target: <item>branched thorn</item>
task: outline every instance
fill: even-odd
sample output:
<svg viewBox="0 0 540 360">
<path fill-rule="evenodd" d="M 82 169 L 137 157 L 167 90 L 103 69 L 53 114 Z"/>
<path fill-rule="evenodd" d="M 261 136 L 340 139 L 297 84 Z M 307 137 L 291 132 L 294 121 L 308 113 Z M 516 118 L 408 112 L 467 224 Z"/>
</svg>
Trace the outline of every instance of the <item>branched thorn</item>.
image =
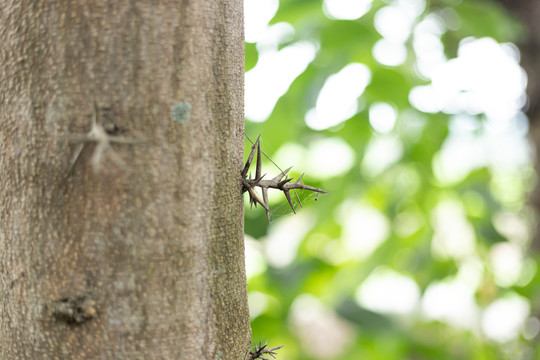
<svg viewBox="0 0 540 360">
<path fill-rule="evenodd" d="M 253 144 L 249 155 L 242 172 L 242 193 L 248 191 L 250 198 L 250 204 L 257 206 L 258 203 L 265 209 L 268 220 L 270 223 L 270 212 L 268 204 L 268 188 L 278 189 L 283 192 L 293 212 L 296 213 L 295 209 L 292 202 L 290 191 L 294 191 L 300 206 L 303 206 L 295 190 L 306 190 L 318 193 L 326 194 L 327 192 L 321 189 L 306 185 L 300 182 L 304 174 L 303 174 L 294 182 L 290 182 L 294 179 L 286 176 L 291 167 L 282 171 L 280 174 L 273 178 L 267 180 L 263 179 L 266 174 L 261 174 L 261 169 L 262 165 L 260 143 L 260 135 Z M 247 173 L 252 163 L 255 153 L 257 153 L 256 170 L 254 178 L 248 177 Z M 260 188 L 262 192 L 262 200 L 255 191 L 256 186 Z"/>
<path fill-rule="evenodd" d="M 273 358 L 275 359 L 276 351 L 283 347 L 283 345 L 271 348 L 267 348 L 267 340 L 263 346 L 261 342 L 260 342 L 253 347 L 253 351 L 249 352 L 250 356 L 250 360 L 261 359 L 266 360 L 270 360 L 270 359 L 263 356 L 264 355 L 269 355 Z"/>
</svg>

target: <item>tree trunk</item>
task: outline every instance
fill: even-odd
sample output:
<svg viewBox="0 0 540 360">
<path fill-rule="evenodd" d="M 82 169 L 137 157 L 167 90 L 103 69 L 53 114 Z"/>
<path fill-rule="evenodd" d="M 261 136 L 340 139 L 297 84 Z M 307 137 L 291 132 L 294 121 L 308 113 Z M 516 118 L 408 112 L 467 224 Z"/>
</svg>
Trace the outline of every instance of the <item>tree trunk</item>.
<svg viewBox="0 0 540 360">
<path fill-rule="evenodd" d="M 527 86 L 528 104 L 526 111 L 529 118 L 530 128 L 529 132 L 530 138 L 534 145 L 536 153 L 535 162 L 536 173 L 540 174 L 540 69 L 540 22 L 538 21 L 540 14 L 540 2 L 536 0 L 497 0 L 522 21 L 527 31 L 525 39 L 518 44 L 521 54 L 521 64 L 527 74 L 528 78 Z M 530 202 L 538 212 L 540 209 L 540 186 L 537 184 L 535 189 L 530 196 Z M 540 222 L 537 222 L 537 227 L 533 238 L 532 249 L 536 252 L 540 251 Z"/>
<path fill-rule="evenodd" d="M 540 22 L 538 21 L 540 14 L 540 2 L 537 0 L 499 0 L 512 13 L 522 20 L 527 30 L 527 35 L 525 40 L 518 44 L 521 54 L 521 64 L 527 74 L 528 80 L 527 86 L 528 104 L 527 113 L 530 125 L 529 136 L 534 146 L 536 154 L 534 166 L 536 174 L 540 174 L 540 66 Z M 540 251 L 540 222 L 536 220 L 536 228 L 532 239 L 531 248 L 528 254 L 535 257 Z M 537 179 L 537 183 L 530 197 L 530 202 L 535 210 L 537 217 L 540 212 L 540 185 Z M 532 301 L 532 312 L 536 317 L 540 316 L 540 307 L 538 302 Z M 536 346 L 539 342 L 538 335 L 533 341 Z"/>
<path fill-rule="evenodd" d="M 243 153 L 243 6 L 241 0 L 195 1 L 58 1 L 8 0 L 0 2 L 0 298 L 0 359 L 243 359 L 249 346 L 250 334 L 244 265 L 243 216 L 240 175 Z"/>
</svg>

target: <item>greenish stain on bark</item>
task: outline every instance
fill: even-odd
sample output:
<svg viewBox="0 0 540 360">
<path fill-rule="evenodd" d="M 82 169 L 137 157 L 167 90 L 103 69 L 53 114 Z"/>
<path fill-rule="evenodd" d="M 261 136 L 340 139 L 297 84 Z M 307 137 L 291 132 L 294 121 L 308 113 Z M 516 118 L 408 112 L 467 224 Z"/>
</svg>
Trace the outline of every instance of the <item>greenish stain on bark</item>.
<svg viewBox="0 0 540 360">
<path fill-rule="evenodd" d="M 176 122 L 182 124 L 190 118 L 192 106 L 189 102 L 183 102 L 176 104 L 172 109 L 172 119 Z"/>
</svg>

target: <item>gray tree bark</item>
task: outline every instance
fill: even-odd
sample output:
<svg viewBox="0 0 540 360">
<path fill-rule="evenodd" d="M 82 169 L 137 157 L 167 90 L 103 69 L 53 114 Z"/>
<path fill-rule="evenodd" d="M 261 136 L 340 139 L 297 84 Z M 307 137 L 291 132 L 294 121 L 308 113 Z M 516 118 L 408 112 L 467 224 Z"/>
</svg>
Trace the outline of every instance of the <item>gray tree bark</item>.
<svg viewBox="0 0 540 360">
<path fill-rule="evenodd" d="M 528 106 L 526 110 L 530 122 L 529 136 L 535 148 L 536 155 L 534 163 L 536 174 L 540 174 L 540 81 L 539 77 L 540 73 L 540 22 L 538 21 L 540 14 L 540 2 L 536 0 L 498 0 L 511 12 L 521 20 L 525 26 L 527 31 L 526 38 L 521 41 L 518 45 L 521 53 L 521 64 L 527 73 L 528 79 L 527 88 L 528 102 Z M 540 222 L 537 221 L 529 255 L 536 256 L 540 251 Z M 536 211 L 536 217 L 540 212 L 540 184 L 537 179 L 536 187 L 530 195 L 530 203 Z M 540 307 L 537 301 L 532 301 L 532 313 L 540 317 Z M 531 342 L 534 345 L 538 346 L 540 339 L 537 335 Z"/>
<path fill-rule="evenodd" d="M 540 14 L 540 2 L 536 0 L 496 0 L 504 5 L 509 11 L 523 22 L 527 32 L 524 39 L 518 44 L 521 54 L 521 64 L 527 73 L 528 79 L 527 87 L 528 103 L 526 111 L 529 118 L 530 127 L 529 136 L 535 147 L 536 154 L 535 161 L 536 174 L 540 174 L 540 82 L 539 78 L 540 72 L 540 22 L 538 21 Z M 540 209 L 540 187 L 538 183 L 535 189 L 530 196 L 530 202 L 539 213 Z M 540 251 L 540 222 L 538 222 L 532 245 L 533 250 L 536 252 Z"/>
<path fill-rule="evenodd" d="M 250 334 L 244 265 L 243 212 L 240 175 L 243 150 L 243 6 L 241 0 L 125 1 L 58 0 L 54 1 L 8 0 L 0 2 L 0 359 L 243 359 L 249 346 Z"/>
</svg>

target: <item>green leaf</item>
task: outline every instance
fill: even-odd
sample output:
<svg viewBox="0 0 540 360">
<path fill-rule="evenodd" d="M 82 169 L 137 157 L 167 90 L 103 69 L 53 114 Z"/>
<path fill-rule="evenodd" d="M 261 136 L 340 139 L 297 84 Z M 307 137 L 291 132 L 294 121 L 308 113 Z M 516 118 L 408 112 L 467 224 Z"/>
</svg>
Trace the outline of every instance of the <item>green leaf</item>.
<svg viewBox="0 0 540 360">
<path fill-rule="evenodd" d="M 256 44 L 252 43 L 245 43 L 245 71 L 249 71 L 251 69 L 257 64 L 258 60 L 258 52 L 256 46 Z"/>
</svg>

